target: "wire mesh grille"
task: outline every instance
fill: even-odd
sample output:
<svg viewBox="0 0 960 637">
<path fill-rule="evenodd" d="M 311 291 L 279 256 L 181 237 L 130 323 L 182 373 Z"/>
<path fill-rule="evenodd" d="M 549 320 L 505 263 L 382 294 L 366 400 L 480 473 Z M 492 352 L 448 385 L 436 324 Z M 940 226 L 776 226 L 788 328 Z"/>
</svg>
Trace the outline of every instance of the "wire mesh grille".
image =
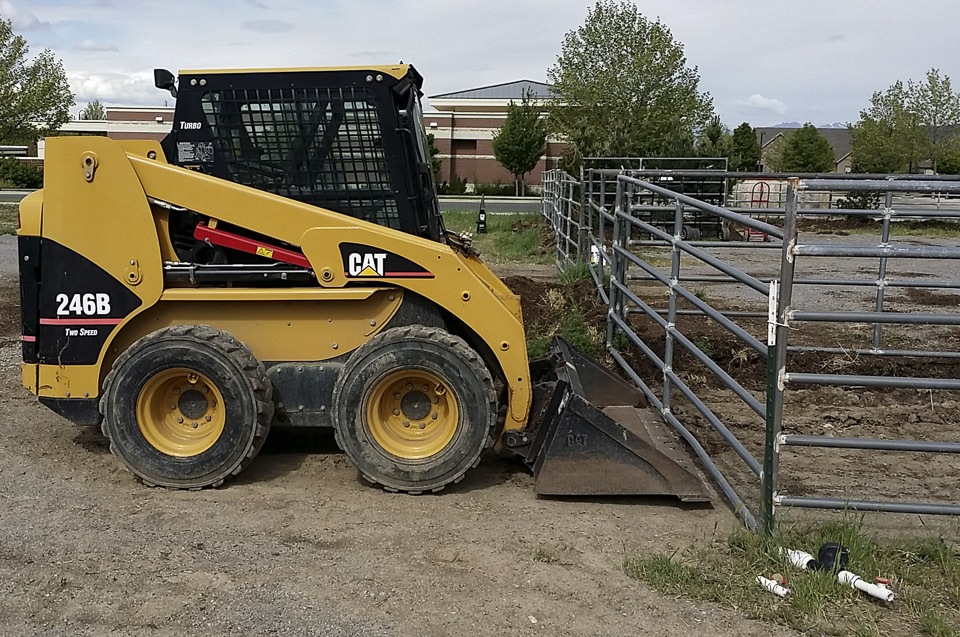
<svg viewBox="0 0 960 637">
<path fill-rule="evenodd" d="M 233 179 L 239 183 L 330 209 L 387 227 L 400 229 L 398 207 L 391 186 L 376 103 L 370 94 L 362 88 L 226 89 L 207 92 L 202 99 L 205 116 L 215 138 L 215 144 Z"/>
</svg>

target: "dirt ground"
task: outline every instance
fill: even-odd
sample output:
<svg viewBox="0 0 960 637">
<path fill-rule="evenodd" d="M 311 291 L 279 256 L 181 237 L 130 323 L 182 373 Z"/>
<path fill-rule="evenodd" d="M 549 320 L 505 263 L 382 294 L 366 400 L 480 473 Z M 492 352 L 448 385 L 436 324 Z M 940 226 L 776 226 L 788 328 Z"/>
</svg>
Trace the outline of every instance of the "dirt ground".
<svg viewBox="0 0 960 637">
<path fill-rule="evenodd" d="M 458 485 L 430 497 L 389 494 L 363 484 L 327 432 L 274 430 L 256 462 L 236 480 L 219 489 L 188 493 L 149 488 L 138 483 L 108 452 L 107 442 L 96 429 L 76 427 L 42 406 L 19 385 L 19 312 L 12 258 L 0 270 L 0 612 L 0 633 L 7 635 L 224 635 L 247 634 L 308 635 L 597 635 L 654 634 L 772 635 L 790 631 L 741 618 L 736 612 L 659 595 L 621 572 L 622 560 L 635 552 L 679 550 L 724 534 L 737 522 L 719 498 L 713 506 L 683 506 L 671 500 L 631 499 L 588 501 L 536 498 L 531 477 L 517 464 L 489 456 Z"/>
</svg>

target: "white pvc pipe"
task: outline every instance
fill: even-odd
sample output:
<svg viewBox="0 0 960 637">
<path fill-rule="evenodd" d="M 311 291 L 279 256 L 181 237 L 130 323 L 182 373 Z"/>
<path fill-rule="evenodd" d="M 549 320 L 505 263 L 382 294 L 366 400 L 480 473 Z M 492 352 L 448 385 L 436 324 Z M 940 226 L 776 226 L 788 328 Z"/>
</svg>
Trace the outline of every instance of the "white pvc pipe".
<svg viewBox="0 0 960 637">
<path fill-rule="evenodd" d="M 756 581 L 770 592 L 782 598 L 783 597 L 790 593 L 790 589 L 782 586 L 779 583 L 772 579 L 767 578 L 761 575 L 757 575 Z"/>
<path fill-rule="evenodd" d="M 895 594 L 884 585 L 868 583 L 859 576 L 849 571 L 842 570 L 838 574 L 838 580 L 842 583 L 856 589 L 889 603 L 893 601 Z"/>
<path fill-rule="evenodd" d="M 800 550 L 788 549 L 781 549 L 781 554 L 787 557 L 791 564 L 799 568 L 806 570 L 812 570 L 816 559 L 810 554 Z"/>
</svg>

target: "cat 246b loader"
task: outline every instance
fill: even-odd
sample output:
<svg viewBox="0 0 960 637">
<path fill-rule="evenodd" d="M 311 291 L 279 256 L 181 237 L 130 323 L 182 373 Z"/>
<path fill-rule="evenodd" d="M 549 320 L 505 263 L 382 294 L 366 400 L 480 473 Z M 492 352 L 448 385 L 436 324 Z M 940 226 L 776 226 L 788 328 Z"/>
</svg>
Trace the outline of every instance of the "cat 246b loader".
<svg viewBox="0 0 960 637">
<path fill-rule="evenodd" d="M 557 340 L 548 358 L 529 365 L 518 298 L 484 265 L 466 237 L 446 232 L 438 209 L 422 125 L 420 76 L 409 64 L 384 67 L 210 71 L 156 72 L 156 84 L 177 96 L 172 132 L 162 141 L 116 141 L 97 136 L 47 139 L 44 188 L 21 202 L 19 236 L 24 385 L 44 404 L 77 424 L 100 424 L 114 454 L 147 484 L 176 488 L 215 487 L 253 461 L 273 425 L 333 427 L 338 443 L 365 479 L 391 490 L 428 493 L 460 480 L 489 446 L 517 455 L 534 471 L 538 494 L 671 494 L 690 501 L 706 499 L 704 484 L 681 465 L 640 393 Z"/>
</svg>

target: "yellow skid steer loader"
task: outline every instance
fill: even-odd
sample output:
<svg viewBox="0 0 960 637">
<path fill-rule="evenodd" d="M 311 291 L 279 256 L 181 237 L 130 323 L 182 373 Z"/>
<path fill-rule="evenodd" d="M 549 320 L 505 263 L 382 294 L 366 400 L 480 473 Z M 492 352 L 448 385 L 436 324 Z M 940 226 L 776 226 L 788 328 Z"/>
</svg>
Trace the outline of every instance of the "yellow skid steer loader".
<svg viewBox="0 0 960 637">
<path fill-rule="evenodd" d="M 77 424 L 101 425 L 114 454 L 147 484 L 176 488 L 215 487 L 253 461 L 273 425 L 333 428 L 339 445 L 366 479 L 387 489 L 414 493 L 438 491 L 477 465 L 484 449 L 494 446 L 519 456 L 536 474 L 538 494 L 671 494 L 690 501 L 708 497 L 700 478 L 663 452 L 661 425 L 638 391 L 557 340 L 548 359 L 529 365 L 519 299 L 485 266 L 466 238 L 445 231 L 436 199 L 422 125 L 420 75 L 409 65 L 352 68 L 182 71 L 178 83 L 169 71 L 157 70 L 155 83 L 178 97 L 172 132 L 162 141 L 117 141 L 97 136 L 47 139 L 44 188 L 24 199 L 20 208 L 19 246 L 23 346 L 22 383 L 47 406 Z"/>
</svg>

